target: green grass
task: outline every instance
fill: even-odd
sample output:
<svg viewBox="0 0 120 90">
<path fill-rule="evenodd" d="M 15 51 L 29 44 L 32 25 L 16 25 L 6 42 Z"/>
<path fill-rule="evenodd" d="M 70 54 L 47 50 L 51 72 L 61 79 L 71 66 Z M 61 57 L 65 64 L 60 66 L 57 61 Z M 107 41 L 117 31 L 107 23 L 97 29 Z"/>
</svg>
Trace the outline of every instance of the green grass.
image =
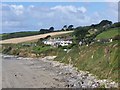
<svg viewBox="0 0 120 90">
<path fill-rule="evenodd" d="M 10 45 L 3 45 L 3 49 L 4 53 L 18 55 L 22 55 L 24 57 L 31 57 L 31 53 L 32 55 L 33 53 L 37 55 L 37 57 L 39 57 L 53 55 L 57 56 L 57 58 L 55 58 L 55 60 L 66 64 L 73 64 L 73 66 L 78 68 L 78 70 L 89 71 L 91 73 L 92 73 L 102 79 L 110 79 L 114 80 L 118 82 L 118 72 L 119 68 L 118 65 L 118 61 L 119 53 L 118 48 L 120 48 L 120 46 L 118 46 L 118 42 L 116 41 L 111 42 L 113 43 L 108 43 L 104 44 L 100 43 L 96 43 L 92 45 L 88 46 L 76 46 L 78 45 L 73 46 L 71 50 L 67 53 L 62 47 L 56 48 L 50 47 L 52 46 L 48 46 L 40 45 L 42 46 L 37 45 L 37 46 L 26 47 L 21 45 L 22 44 Z M 105 51 L 108 47 L 109 51 L 108 53 L 105 53 Z M 12 47 L 12 49 L 9 48 Z"/>
<path fill-rule="evenodd" d="M 118 32 L 120 29 L 115 28 L 113 29 L 112 29 L 105 31 L 102 33 L 98 35 L 97 35 L 96 39 L 105 39 L 112 38 L 120 33 Z"/>
<path fill-rule="evenodd" d="M 67 64 L 70 63 L 72 64 L 80 70 L 88 71 L 99 77 L 99 78 L 106 79 L 106 78 L 114 80 L 118 82 L 118 72 L 119 68 L 118 65 L 118 61 L 119 53 L 118 48 L 120 48 L 120 46 L 118 46 L 118 42 L 116 41 L 114 41 L 110 43 L 104 43 L 106 44 L 100 43 L 96 43 L 87 47 L 88 46 L 80 46 L 74 45 L 76 46 L 70 47 L 72 48 L 68 53 L 63 50 L 65 48 L 61 47 L 57 48 L 53 48 L 50 46 L 42 45 L 32 46 L 28 47 L 22 46 L 22 44 L 10 45 L 3 45 L 4 51 L 7 52 L 8 52 L 8 54 L 20 55 L 20 53 L 22 53 L 21 55 L 25 56 L 26 57 L 30 57 L 32 53 L 37 54 L 35 55 L 39 57 L 44 56 L 54 55 L 58 57 L 54 60 Z M 118 34 L 118 30 L 116 29 L 112 29 L 108 31 L 106 31 L 100 34 L 101 36 L 98 37 L 102 37 L 106 38 L 110 37 L 112 33 L 112 37 L 113 36 Z M 105 53 L 105 49 L 107 48 L 109 49 L 109 53 Z M 29 44 L 32 42 L 27 43 L 23 43 L 25 44 Z M 12 50 L 8 50 L 11 49 L 8 47 L 12 47 Z M 106 37 L 106 33 L 108 33 L 107 37 Z M 65 35 L 68 36 L 69 34 Z"/>
<path fill-rule="evenodd" d="M 68 53 L 61 51 L 63 52 L 59 52 L 58 57 L 54 59 L 57 61 L 63 62 L 64 63 L 68 63 L 66 64 L 70 63 L 72 64 L 80 70 L 89 71 L 91 73 L 92 73 L 102 79 L 108 79 L 106 78 L 114 80 L 118 82 L 118 69 L 119 71 L 118 62 L 118 49 L 117 42 L 113 42 L 115 43 L 103 44 L 105 45 L 101 44 L 95 44 L 88 47 L 86 46 L 76 47 L 78 46 L 73 47 L 71 51 Z M 105 49 L 107 48 L 109 49 L 109 53 L 105 53 Z M 92 57 L 93 55 L 93 59 Z"/>
<path fill-rule="evenodd" d="M 41 54 L 39 53 L 45 52 L 50 49 L 50 46 L 35 46 L 37 47 L 33 47 L 33 49 L 32 49 L 34 53 Z"/>
<path fill-rule="evenodd" d="M 38 45 L 36 46 L 32 45 L 28 46 L 24 46 L 21 44 L 3 44 L 1 49 L 0 47 L 0 52 L 5 54 L 16 55 L 26 57 L 32 57 L 31 54 L 34 54 L 38 57 L 45 56 L 54 55 L 58 54 L 55 52 L 57 52 L 57 48 L 53 48 L 53 47 L 46 45 Z M 30 42 L 29 42 L 27 43 L 22 43 L 25 44 L 35 44 Z"/>
</svg>

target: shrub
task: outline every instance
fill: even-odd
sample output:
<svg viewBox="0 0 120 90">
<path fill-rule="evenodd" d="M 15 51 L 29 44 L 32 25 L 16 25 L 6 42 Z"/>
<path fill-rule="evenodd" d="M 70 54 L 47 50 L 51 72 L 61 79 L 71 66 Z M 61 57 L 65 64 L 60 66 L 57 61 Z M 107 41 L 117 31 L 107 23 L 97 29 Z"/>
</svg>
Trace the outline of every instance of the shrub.
<svg viewBox="0 0 120 90">
<path fill-rule="evenodd" d="M 11 52 L 12 48 L 10 45 L 9 47 L 4 49 L 4 50 L 1 52 L 5 54 L 9 53 L 10 50 Z"/>
<path fill-rule="evenodd" d="M 115 35 L 117 36 L 113 37 L 113 40 L 120 40 L 120 35 Z"/>
</svg>

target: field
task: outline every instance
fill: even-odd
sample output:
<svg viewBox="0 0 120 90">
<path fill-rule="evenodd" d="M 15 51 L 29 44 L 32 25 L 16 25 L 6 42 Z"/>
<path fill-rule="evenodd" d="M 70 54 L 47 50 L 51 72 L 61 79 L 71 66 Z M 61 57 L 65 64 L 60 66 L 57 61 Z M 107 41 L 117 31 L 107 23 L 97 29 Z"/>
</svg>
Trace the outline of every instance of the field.
<svg viewBox="0 0 120 90">
<path fill-rule="evenodd" d="M 16 38 L 9 39 L 0 41 L 0 44 L 13 43 L 13 44 L 25 42 L 32 41 L 42 38 L 44 38 L 49 35 L 52 36 L 54 36 L 64 34 L 74 32 L 72 31 L 65 31 L 63 32 L 56 32 L 44 34 L 31 36 L 24 37 Z"/>
<path fill-rule="evenodd" d="M 27 36 L 38 35 L 42 33 L 38 31 L 23 31 L 25 32 L 20 32 L 8 33 L 0 34 L 0 38 L 3 40 L 13 38 L 23 37 Z"/>
<path fill-rule="evenodd" d="M 113 28 L 115 29 L 111 29 L 100 34 L 95 38 L 98 39 L 107 39 L 112 38 L 117 35 L 119 34 L 118 29 L 119 28 Z"/>
</svg>

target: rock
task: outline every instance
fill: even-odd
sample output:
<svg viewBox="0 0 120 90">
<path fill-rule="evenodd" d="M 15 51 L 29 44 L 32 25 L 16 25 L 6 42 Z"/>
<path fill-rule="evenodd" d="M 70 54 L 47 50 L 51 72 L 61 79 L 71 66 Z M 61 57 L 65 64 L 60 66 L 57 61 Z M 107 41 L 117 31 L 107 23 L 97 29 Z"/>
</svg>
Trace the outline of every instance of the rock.
<svg viewBox="0 0 120 90">
<path fill-rule="evenodd" d="M 53 63 L 53 67 L 59 67 L 61 65 L 58 63 Z"/>
<path fill-rule="evenodd" d="M 92 84 L 92 88 L 96 88 L 100 86 L 100 83 L 99 82 L 95 82 Z"/>
<path fill-rule="evenodd" d="M 23 57 L 19 57 L 16 59 L 21 60 L 23 59 Z"/>
<path fill-rule="evenodd" d="M 32 53 L 33 54 L 28 55 L 33 58 L 36 57 L 36 54 Z"/>
<path fill-rule="evenodd" d="M 80 82 L 76 82 L 74 85 L 75 88 L 82 88 L 81 83 Z"/>
<path fill-rule="evenodd" d="M 55 56 L 46 56 L 45 58 L 48 60 L 52 60 L 57 57 Z"/>
<path fill-rule="evenodd" d="M 16 73 L 15 76 L 17 76 Z"/>
<path fill-rule="evenodd" d="M 60 75 L 64 73 L 60 72 L 59 72 Z"/>
</svg>

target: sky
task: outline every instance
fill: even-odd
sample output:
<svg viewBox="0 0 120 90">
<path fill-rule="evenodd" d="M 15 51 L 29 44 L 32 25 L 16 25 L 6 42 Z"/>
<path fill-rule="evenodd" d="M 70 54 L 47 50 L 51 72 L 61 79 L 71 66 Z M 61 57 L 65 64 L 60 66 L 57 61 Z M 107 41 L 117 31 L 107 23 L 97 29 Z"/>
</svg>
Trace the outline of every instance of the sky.
<svg viewBox="0 0 120 90">
<path fill-rule="evenodd" d="M 0 13 L 2 13 L 2 33 L 6 33 L 24 31 L 38 31 L 42 28 L 50 28 L 52 25 L 55 29 L 56 30 L 60 29 L 65 25 L 74 25 L 74 27 L 81 26 L 85 26 L 98 23 L 102 20 L 109 20 L 113 22 L 113 23 L 118 21 L 118 3 L 116 2 L 4 2 L 0 5 L 2 8 L 0 9 Z"/>
</svg>

